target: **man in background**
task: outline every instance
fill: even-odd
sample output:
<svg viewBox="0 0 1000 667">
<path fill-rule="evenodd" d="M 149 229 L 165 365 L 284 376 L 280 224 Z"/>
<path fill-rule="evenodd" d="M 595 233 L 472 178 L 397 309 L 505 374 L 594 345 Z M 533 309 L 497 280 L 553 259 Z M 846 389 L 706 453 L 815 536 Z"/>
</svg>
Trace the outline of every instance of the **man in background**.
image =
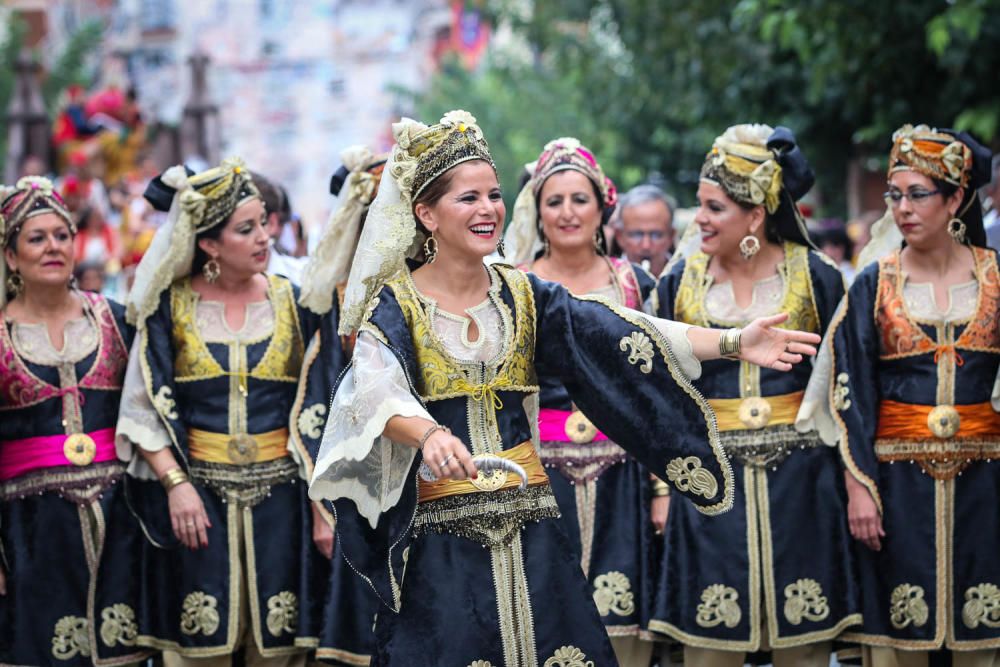
<svg viewBox="0 0 1000 667">
<path fill-rule="evenodd" d="M 655 185 L 643 184 L 630 190 L 620 198 L 613 223 L 616 243 L 624 252 L 627 259 L 633 263 L 641 265 L 656 278 L 661 274 L 674 250 L 675 236 L 673 221 L 676 204 L 672 198 Z"/>
<path fill-rule="evenodd" d="M 300 284 L 302 272 L 307 261 L 306 257 L 294 256 L 295 248 L 285 248 L 283 242 L 287 237 L 286 226 L 291 220 L 291 212 L 287 197 L 281 187 L 254 171 L 252 178 L 260 193 L 267 213 L 266 229 L 271 240 L 271 250 L 267 269 L 268 273 L 284 276 L 296 285 Z"/>
</svg>

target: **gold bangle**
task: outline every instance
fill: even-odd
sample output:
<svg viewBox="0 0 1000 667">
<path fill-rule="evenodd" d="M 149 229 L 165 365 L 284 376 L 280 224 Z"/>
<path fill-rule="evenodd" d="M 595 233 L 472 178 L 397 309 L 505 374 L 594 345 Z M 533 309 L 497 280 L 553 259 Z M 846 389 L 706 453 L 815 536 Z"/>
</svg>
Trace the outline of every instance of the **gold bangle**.
<svg viewBox="0 0 1000 667">
<path fill-rule="evenodd" d="M 738 328 L 731 328 L 722 333 L 719 340 L 719 348 L 720 356 L 724 358 L 736 358 L 740 354 L 741 348 L 741 336 L 742 330 Z"/>
<path fill-rule="evenodd" d="M 670 488 L 668 484 L 657 478 L 652 480 L 652 493 L 654 497 L 665 497 L 670 495 Z"/>
<path fill-rule="evenodd" d="M 189 477 L 180 467 L 169 470 L 160 477 L 160 481 L 167 493 L 169 493 L 173 488 L 189 481 Z"/>
</svg>

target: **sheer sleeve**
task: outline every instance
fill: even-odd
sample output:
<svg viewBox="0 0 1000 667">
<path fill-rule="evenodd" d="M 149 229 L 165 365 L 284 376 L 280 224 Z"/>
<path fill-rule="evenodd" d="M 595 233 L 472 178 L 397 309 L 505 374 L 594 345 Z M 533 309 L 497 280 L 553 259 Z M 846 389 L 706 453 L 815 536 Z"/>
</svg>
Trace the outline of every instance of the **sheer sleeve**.
<svg viewBox="0 0 1000 667">
<path fill-rule="evenodd" d="M 692 326 L 686 323 L 655 317 L 642 313 L 645 318 L 667 339 L 679 365 L 680 369 L 689 380 L 697 380 L 701 374 L 701 361 L 694 355 L 693 347 L 687 335 Z"/>
<path fill-rule="evenodd" d="M 380 515 L 399 501 L 417 450 L 391 441 L 381 435 L 387 423 L 394 416 L 433 418 L 411 392 L 404 370 L 391 350 L 369 333 L 362 331 L 358 336 L 352 362 L 335 392 L 319 451 L 310 490 L 310 497 L 316 500 L 346 498 L 354 501 L 360 514 L 366 518 L 374 528 Z"/>
<path fill-rule="evenodd" d="M 132 456 L 135 448 L 154 452 L 170 446 L 172 442 L 168 431 L 150 399 L 140 365 L 141 343 L 145 334 L 141 333 L 134 339 L 127 366 L 123 386 L 115 440 L 118 457 L 123 460 L 132 459 L 130 465 L 130 474 L 140 478 L 156 478 L 141 456 Z"/>
</svg>

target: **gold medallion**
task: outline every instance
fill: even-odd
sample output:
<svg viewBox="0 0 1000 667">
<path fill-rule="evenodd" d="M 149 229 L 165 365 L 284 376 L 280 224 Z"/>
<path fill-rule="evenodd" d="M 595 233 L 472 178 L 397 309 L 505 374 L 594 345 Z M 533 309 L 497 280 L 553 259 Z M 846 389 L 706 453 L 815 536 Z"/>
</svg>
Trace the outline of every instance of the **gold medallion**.
<svg viewBox="0 0 1000 667">
<path fill-rule="evenodd" d="M 960 427 L 960 416 L 954 406 L 948 405 L 938 405 L 930 411 L 927 420 L 928 427 L 935 437 L 942 438 L 950 438 L 956 435 Z"/>
<path fill-rule="evenodd" d="M 230 461 L 236 464 L 248 464 L 256 461 L 258 454 L 258 445 L 255 439 L 251 436 L 247 434 L 237 434 L 228 440 L 227 453 Z"/>
<path fill-rule="evenodd" d="M 769 422 L 771 416 L 772 410 L 770 403 L 764 397 L 747 397 L 741 403 L 738 412 L 738 416 L 741 423 L 748 429 L 759 429 L 765 427 Z"/>
<path fill-rule="evenodd" d="M 502 469 L 498 469 L 487 473 L 480 470 L 476 478 L 467 480 L 479 491 L 490 492 L 498 490 L 506 483 L 508 475 L 508 471 Z M 478 463 L 477 458 L 473 457 L 473 462 Z"/>
<path fill-rule="evenodd" d="M 566 435 L 569 437 L 570 441 L 576 444 L 585 444 L 593 441 L 597 433 L 597 429 L 591 421 L 579 410 L 574 410 L 567 419 L 564 427 Z"/>
<path fill-rule="evenodd" d="M 73 464 L 79 466 L 89 465 L 94 459 L 96 455 L 96 443 L 90 436 L 84 433 L 75 433 L 68 436 L 64 444 L 64 456 Z"/>
</svg>

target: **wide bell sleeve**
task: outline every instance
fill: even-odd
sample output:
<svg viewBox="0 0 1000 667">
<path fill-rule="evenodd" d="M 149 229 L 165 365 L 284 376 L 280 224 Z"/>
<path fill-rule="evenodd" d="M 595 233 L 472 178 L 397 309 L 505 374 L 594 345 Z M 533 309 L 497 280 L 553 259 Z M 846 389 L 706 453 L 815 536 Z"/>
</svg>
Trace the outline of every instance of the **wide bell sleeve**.
<svg viewBox="0 0 1000 667">
<path fill-rule="evenodd" d="M 733 500 L 732 468 L 720 444 L 714 413 L 690 380 L 701 372 L 687 339 L 688 325 L 653 318 L 614 306 L 602 299 L 572 296 L 564 287 L 529 276 L 534 294 L 537 320 L 535 363 L 538 374 L 560 377 L 575 403 L 602 432 L 619 444 L 657 476 L 671 483 L 675 490 L 689 498 L 702 513 L 715 514 L 730 510 Z"/>
<path fill-rule="evenodd" d="M 832 371 L 828 389 L 831 408 L 842 434 L 839 445 L 842 458 L 848 471 L 867 487 L 880 509 L 882 505 L 876 482 L 878 465 L 874 447 L 879 401 L 877 367 L 879 355 L 878 342 L 880 337 L 874 317 L 874 310 L 878 277 L 878 263 L 870 265 L 855 279 L 827 334 L 831 341 Z"/>
<path fill-rule="evenodd" d="M 381 434 L 392 417 L 421 417 L 430 421 L 435 421 L 411 391 L 405 371 L 391 350 L 368 331 L 360 331 L 351 364 L 341 379 L 333 398 L 318 454 L 309 493 L 313 500 L 347 499 L 353 501 L 359 514 L 375 529 L 380 516 L 398 503 L 407 482 L 412 480 L 410 472 L 417 450 L 390 440 Z"/>
</svg>

